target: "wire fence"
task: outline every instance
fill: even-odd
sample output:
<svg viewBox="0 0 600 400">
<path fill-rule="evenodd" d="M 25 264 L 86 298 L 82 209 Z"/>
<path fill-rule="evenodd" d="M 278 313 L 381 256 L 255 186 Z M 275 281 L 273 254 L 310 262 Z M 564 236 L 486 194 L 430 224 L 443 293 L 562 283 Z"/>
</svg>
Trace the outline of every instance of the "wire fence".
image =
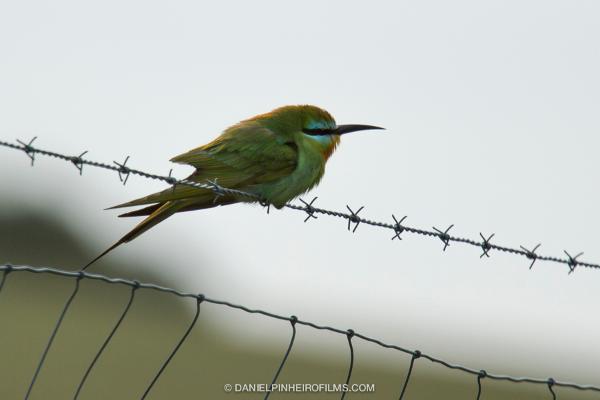
<svg viewBox="0 0 600 400">
<path fill-rule="evenodd" d="M 44 268 L 21 265 L 1 264 L 0 269 L 3 273 L 0 279 L 0 301 L 3 288 L 8 280 L 9 274 L 17 272 L 28 272 L 38 274 L 50 274 L 75 279 L 75 285 L 58 318 L 29 385 L 25 399 L 28 399 L 45 362 L 48 351 L 58 332 L 68 310 L 78 293 L 81 279 L 97 280 L 110 284 L 126 285 L 131 288 L 130 296 L 119 318 L 86 369 L 72 399 L 78 399 L 82 389 L 94 367 L 126 317 L 139 290 L 151 290 L 163 292 L 179 297 L 194 299 L 196 306 L 195 315 L 187 328 L 168 356 L 162 363 L 140 398 L 145 399 L 183 344 L 198 321 L 202 303 L 210 303 L 244 311 L 251 314 L 259 314 L 274 319 L 290 323 L 292 329 L 289 344 L 271 381 L 271 387 L 275 384 L 288 359 L 293 348 L 297 333 L 296 327 L 300 325 L 319 330 L 333 332 L 345 337 L 348 344 L 349 354 L 349 364 L 345 382 L 347 386 L 351 382 L 354 365 L 354 353 L 353 340 L 359 339 L 387 349 L 393 349 L 411 356 L 409 367 L 403 381 L 399 377 L 399 400 L 403 399 L 410 382 L 413 369 L 417 360 L 424 359 L 452 370 L 457 370 L 474 377 L 477 388 L 475 398 L 480 400 L 483 390 L 482 380 L 487 379 L 516 383 L 528 383 L 546 386 L 550 399 L 557 400 L 555 387 L 600 393 L 600 387 L 561 381 L 549 378 L 518 377 L 488 372 L 483 369 L 476 369 L 453 363 L 417 350 L 412 350 L 365 335 L 350 329 L 346 330 L 303 320 L 295 316 L 283 316 L 259 309 L 252 309 L 245 306 L 195 293 L 184 292 L 171 288 L 153 284 L 89 273 L 84 271 L 68 271 L 51 268 Z M 271 393 L 270 389 L 263 398 L 268 399 Z M 341 399 L 345 398 L 347 391 L 341 392 Z"/>
<path fill-rule="evenodd" d="M 284 208 L 303 212 L 306 216 L 304 222 L 317 218 L 317 214 L 341 218 L 347 220 L 347 230 L 354 233 L 361 223 L 394 232 L 391 240 L 397 239 L 402 240 L 401 234 L 408 233 L 420 235 L 424 237 L 438 238 L 443 243 L 443 252 L 452 243 L 460 243 L 476 247 L 481 250 L 480 258 L 490 257 L 490 251 L 494 250 L 521 256 L 530 260 L 529 269 L 538 261 L 557 263 L 567 265 L 569 275 L 578 267 L 583 267 L 600 270 L 600 264 L 578 260 L 585 253 L 581 252 L 573 255 L 564 249 L 565 258 L 538 254 L 539 244 L 530 249 L 524 246 L 513 247 L 491 243 L 495 233 L 486 236 L 480 232 L 480 239 L 474 239 L 451 235 L 450 230 L 454 227 L 454 223 L 443 230 L 434 226 L 431 230 L 405 225 L 406 216 L 399 219 L 392 213 L 393 223 L 389 222 L 376 221 L 362 217 L 358 214 L 364 209 L 364 205 L 354 211 L 350 206 L 346 205 L 347 212 L 343 212 L 325 209 L 314 206 L 316 197 L 309 202 L 299 199 L 302 205 L 287 203 Z M 0 140 L 0 146 L 22 151 L 29 157 L 33 166 L 37 154 L 53 157 L 72 163 L 82 175 L 84 165 L 117 172 L 121 182 L 125 185 L 131 175 L 135 175 L 150 179 L 163 181 L 173 186 L 184 185 L 213 191 L 215 196 L 232 195 L 257 201 L 269 210 L 271 206 L 255 194 L 220 186 L 216 181 L 209 181 L 202 183 L 183 179 L 179 180 L 172 176 L 170 171 L 168 175 L 158 175 L 131 168 L 127 166 L 130 156 L 126 157 L 122 163 L 114 161 L 110 164 L 88 160 L 83 158 L 87 150 L 76 156 L 63 154 L 34 147 L 33 144 L 37 137 L 26 143 L 18 139 L 16 144 Z"/>
<path fill-rule="evenodd" d="M 196 325 L 201 309 L 201 304 L 205 302 L 237 309 L 290 323 L 292 331 L 288 347 L 272 380 L 274 385 L 287 361 L 295 341 L 297 325 L 333 332 L 345 336 L 348 344 L 350 359 L 346 381 L 346 385 L 351 381 L 354 364 L 354 353 L 353 340 L 358 339 L 375 344 L 384 348 L 396 350 L 411 356 L 409 367 L 403 382 L 399 389 L 399 400 L 403 398 L 409 384 L 414 365 L 418 359 L 425 359 L 433 363 L 474 376 L 477 386 L 476 399 L 480 399 L 482 392 L 482 380 L 487 379 L 517 383 L 528 383 L 546 386 L 551 399 L 558 399 L 554 387 L 559 387 L 600 393 L 600 387 L 560 381 L 550 378 L 518 377 L 488 372 L 483 369 L 476 369 L 449 362 L 417 350 L 412 350 L 359 333 L 351 329 L 346 330 L 302 320 L 294 316 L 283 316 L 266 311 L 207 297 L 202 294 L 188 293 L 152 284 L 94 274 L 83 271 L 74 272 L 50 268 L 39 268 L 23 265 L 2 264 L 0 268 L 3 272 L 0 282 L 0 295 L 10 273 L 23 272 L 58 275 L 75 279 L 75 285 L 60 313 L 41 356 L 28 388 L 25 400 L 29 398 L 32 390 L 43 367 L 49 350 L 71 305 L 78 294 L 81 279 L 99 280 L 107 283 L 127 285 L 131 288 L 130 296 L 119 318 L 90 363 L 77 387 L 73 399 L 77 399 L 96 363 L 118 330 L 129 311 L 138 290 L 155 290 L 181 297 L 194 299 L 196 303 L 196 312 L 190 324 L 159 369 L 141 397 L 144 400 Z M 491 243 L 494 233 L 486 237 L 480 232 L 481 241 L 450 235 L 449 232 L 453 225 L 444 230 L 434 227 L 430 230 L 413 227 L 404 224 L 405 217 L 398 219 L 392 214 L 393 223 L 380 222 L 360 217 L 361 207 L 355 211 L 347 205 L 348 213 L 314 207 L 316 198 L 309 202 L 300 199 L 303 205 L 285 204 L 286 208 L 306 213 L 305 222 L 323 215 L 347 219 L 347 230 L 354 232 L 361 223 L 392 231 L 392 239 L 402 240 L 401 235 L 406 232 L 439 239 L 442 243 L 444 252 L 451 243 L 461 243 L 481 248 L 480 258 L 490 256 L 490 250 L 506 252 L 530 259 L 529 269 L 537 260 L 567 265 L 569 274 L 580 266 L 600 270 L 599 264 L 578 260 L 582 253 L 573 256 L 565 250 L 566 258 L 537 254 L 539 244 L 530 250 L 524 247 L 514 248 Z M 32 139 L 28 144 L 19 140 L 17 144 L 0 141 L 1 146 L 25 152 L 33 165 L 37 154 L 53 157 L 72 163 L 82 173 L 85 165 L 117 172 L 121 183 L 126 184 L 131 174 L 162 181 L 172 185 L 185 185 L 212 190 L 217 197 L 226 194 L 244 197 L 260 202 L 269 210 L 269 205 L 253 194 L 220 186 L 215 182 L 200 183 L 187 180 L 178 180 L 169 174 L 165 176 L 153 174 L 127 167 L 128 157 L 121 163 L 109 164 L 82 159 L 86 151 L 77 156 L 71 156 L 34 147 Z M 267 391 L 265 399 L 269 397 L 271 392 Z M 341 398 L 346 397 L 346 392 L 342 392 Z"/>
</svg>

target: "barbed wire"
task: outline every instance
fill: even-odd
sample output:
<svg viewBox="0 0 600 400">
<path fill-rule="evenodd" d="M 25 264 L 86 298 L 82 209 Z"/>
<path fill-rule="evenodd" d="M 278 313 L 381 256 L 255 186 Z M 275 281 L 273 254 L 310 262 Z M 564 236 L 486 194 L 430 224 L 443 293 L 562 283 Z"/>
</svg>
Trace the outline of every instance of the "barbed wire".
<svg viewBox="0 0 600 400">
<path fill-rule="evenodd" d="M 584 253 L 580 252 L 573 256 L 568 251 L 564 250 L 566 258 L 542 255 L 537 253 L 541 243 L 530 249 L 523 246 L 516 248 L 490 242 L 495 235 L 491 234 L 487 238 L 480 232 L 480 240 L 451 235 L 450 230 L 454 227 L 454 223 L 443 230 L 434 227 L 430 230 L 411 226 L 404 224 L 407 215 L 398 220 L 392 213 L 393 223 L 370 220 L 358 215 L 364 209 L 364 205 L 355 211 L 346 204 L 349 213 L 325 209 L 313 206 L 318 197 L 314 197 L 310 202 L 298 198 L 303 205 L 289 203 L 285 204 L 284 208 L 300 211 L 306 214 L 305 223 L 312 219 L 317 219 L 317 214 L 341 218 L 347 220 L 347 230 L 355 233 L 360 223 L 393 231 L 392 240 L 402 240 L 402 233 L 410 233 L 428 237 L 437 238 L 443 243 L 443 252 L 453 242 L 473 246 L 481 249 L 480 258 L 490 257 L 489 251 L 494 250 L 521 256 L 531 260 L 529 267 L 531 270 L 536 260 L 563 264 L 567 266 L 569 274 L 573 273 L 577 267 L 584 267 L 594 269 L 600 269 L 600 264 L 578 260 Z M 129 155 L 121 162 L 115 161 L 111 164 L 87 160 L 82 157 L 89 152 L 87 150 L 76 156 L 71 156 L 34 147 L 33 144 L 37 137 L 35 137 L 27 143 L 17 139 L 17 144 L 4 141 L 0 141 L 0 146 L 22 151 L 29 157 L 33 167 L 36 153 L 70 162 L 75 165 L 81 176 L 85 165 L 117 172 L 120 181 L 125 185 L 131 175 L 135 175 L 150 179 L 163 181 L 173 186 L 184 185 L 213 191 L 216 196 L 231 195 L 254 200 L 266 207 L 268 213 L 270 208 L 270 204 L 255 194 L 221 186 L 215 181 L 209 181 L 201 183 L 183 179 L 179 180 L 172 176 L 172 169 L 167 176 L 154 174 L 128 167 Z"/>
<path fill-rule="evenodd" d="M 142 289 L 162 292 L 183 298 L 190 298 L 195 300 L 196 306 L 196 312 L 190 324 L 181 338 L 161 366 L 142 396 L 142 400 L 147 396 L 163 372 L 179 350 L 196 324 L 200 313 L 200 304 L 209 303 L 243 311 L 252 314 L 259 314 L 270 318 L 290 322 L 292 329 L 291 339 L 272 381 L 272 385 L 276 383 L 278 378 L 286 363 L 294 345 L 298 324 L 318 330 L 329 331 L 345 336 L 349 347 L 350 358 L 346 384 L 350 383 L 354 364 L 354 348 L 352 344 L 352 339 L 357 338 L 387 349 L 393 349 L 411 356 L 408 371 L 400 390 L 399 400 L 402 400 L 408 386 L 415 362 L 419 359 L 426 359 L 433 363 L 441 365 L 449 369 L 461 371 L 475 377 L 477 386 L 476 399 L 480 399 L 483 389 L 483 379 L 489 379 L 514 383 L 528 383 L 546 386 L 553 400 L 558 399 L 554 387 L 584 391 L 591 391 L 600 393 L 600 387 L 592 385 L 585 385 L 569 382 L 559 381 L 552 378 L 545 379 L 528 377 L 518 377 L 488 372 L 483 369 L 476 369 L 449 362 L 418 350 L 411 350 L 394 344 L 386 343 L 378 339 L 356 332 L 350 328 L 346 330 L 303 320 L 293 315 L 288 317 L 259 309 L 253 309 L 246 306 L 208 297 L 203 294 L 185 292 L 175 289 L 154 284 L 90 273 L 83 271 L 68 271 L 47 267 L 35 267 L 24 265 L 1 264 L 0 269 L 3 273 L 0 282 L 0 295 L 10 273 L 19 272 L 29 272 L 37 274 L 49 274 L 76 279 L 75 289 L 69 297 L 67 303 L 72 303 L 79 290 L 81 279 L 95 280 L 111 284 L 119 284 L 131 287 L 131 294 L 121 315 L 86 370 L 75 392 L 74 399 L 77 399 L 86 380 L 97 361 L 115 334 L 130 309 L 138 290 Z M 57 324 L 53 329 L 50 341 L 54 340 L 60 324 Z M 39 372 L 47 353 L 45 349 L 41 364 L 36 368 L 35 377 Z M 35 382 L 35 378 L 28 388 L 27 399 Z M 59 322 L 65 317 L 65 308 L 60 315 Z M 270 394 L 270 390 L 265 395 L 266 400 Z M 342 392 L 341 399 L 346 395 Z"/>
</svg>

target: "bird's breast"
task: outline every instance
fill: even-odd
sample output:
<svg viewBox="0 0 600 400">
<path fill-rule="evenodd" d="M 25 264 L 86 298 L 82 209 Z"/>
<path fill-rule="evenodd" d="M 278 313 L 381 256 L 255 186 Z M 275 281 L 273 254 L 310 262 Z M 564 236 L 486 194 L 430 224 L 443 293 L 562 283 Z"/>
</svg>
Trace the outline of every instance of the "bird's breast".
<svg viewBox="0 0 600 400">
<path fill-rule="evenodd" d="M 328 156 L 333 150 L 327 150 L 336 145 L 322 140 L 312 140 L 312 138 L 302 138 L 296 142 L 298 155 L 297 164 L 293 172 L 289 175 L 280 179 L 275 182 L 264 184 L 261 189 L 262 195 L 277 207 L 283 206 L 287 202 L 315 186 L 321 179 L 324 173 L 325 166 Z"/>
</svg>

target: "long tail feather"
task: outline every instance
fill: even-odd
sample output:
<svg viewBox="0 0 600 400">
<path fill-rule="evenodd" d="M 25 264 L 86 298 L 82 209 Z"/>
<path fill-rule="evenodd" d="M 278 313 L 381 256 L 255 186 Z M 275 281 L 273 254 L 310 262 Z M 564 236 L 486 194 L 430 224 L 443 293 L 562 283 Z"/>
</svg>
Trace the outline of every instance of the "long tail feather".
<svg viewBox="0 0 600 400">
<path fill-rule="evenodd" d="M 121 214 L 117 217 L 129 217 L 146 216 L 151 214 L 163 205 L 161 203 L 157 204 L 156 204 L 140 209 Z"/>
<path fill-rule="evenodd" d="M 120 240 L 114 244 L 99 255 L 85 265 L 81 270 L 83 271 L 107 254 L 124 242 Z"/>
<path fill-rule="evenodd" d="M 210 208 L 234 203 L 238 200 L 224 196 L 219 198 L 215 202 L 215 195 L 211 192 L 207 192 L 205 195 L 195 196 L 191 198 L 159 202 L 158 204 L 154 204 L 141 209 L 118 215 L 122 217 L 148 216 L 118 241 L 83 267 L 83 271 L 121 244 L 126 243 L 134 239 L 157 224 L 163 221 L 175 213 Z M 141 198 L 132 202 L 145 204 Z M 124 206 L 123 204 L 112 208 Z M 130 205 L 128 202 L 124 204 Z"/>
<path fill-rule="evenodd" d="M 184 201 L 180 200 L 178 201 L 170 201 L 161 205 L 146 218 L 137 225 L 117 242 L 91 261 L 82 268 L 83 271 L 121 244 L 126 243 L 134 239 L 152 227 L 168 218 L 182 208 L 190 204 L 190 200 Z"/>
<path fill-rule="evenodd" d="M 129 242 L 159 223 L 163 221 L 190 203 L 190 201 L 178 200 L 180 201 L 170 201 L 163 204 L 155 211 L 137 225 L 120 240 L 123 242 Z"/>
<path fill-rule="evenodd" d="M 179 200 L 191 199 L 195 197 L 203 197 L 207 195 L 215 196 L 213 192 L 207 189 L 200 189 L 190 186 L 181 185 L 171 188 L 136 199 L 110 207 L 106 210 L 111 209 L 120 208 L 153 204 Z"/>
</svg>

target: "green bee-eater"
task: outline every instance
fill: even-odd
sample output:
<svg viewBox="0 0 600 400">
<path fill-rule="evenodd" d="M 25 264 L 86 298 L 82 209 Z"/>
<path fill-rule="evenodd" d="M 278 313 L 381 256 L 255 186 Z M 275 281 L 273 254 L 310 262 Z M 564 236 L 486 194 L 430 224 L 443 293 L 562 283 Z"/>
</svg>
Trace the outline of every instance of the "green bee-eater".
<svg viewBox="0 0 600 400">
<path fill-rule="evenodd" d="M 202 183 L 215 180 L 220 186 L 255 194 L 262 200 L 279 208 L 283 207 L 287 202 L 314 187 L 323 177 L 326 162 L 338 145 L 342 134 L 355 131 L 384 128 L 367 125 L 337 125 L 334 119 L 326 110 L 310 105 L 285 106 L 240 122 L 228 128 L 213 141 L 171 159 L 172 162 L 191 165 L 197 169 L 186 180 Z M 141 209 L 120 215 L 120 217 L 148 216 L 116 243 L 84 267 L 84 269 L 119 245 L 130 241 L 175 213 L 203 209 L 240 202 L 254 202 L 252 198 L 230 195 L 216 196 L 212 190 L 181 185 L 112 207 L 116 208 L 149 205 Z"/>
</svg>

